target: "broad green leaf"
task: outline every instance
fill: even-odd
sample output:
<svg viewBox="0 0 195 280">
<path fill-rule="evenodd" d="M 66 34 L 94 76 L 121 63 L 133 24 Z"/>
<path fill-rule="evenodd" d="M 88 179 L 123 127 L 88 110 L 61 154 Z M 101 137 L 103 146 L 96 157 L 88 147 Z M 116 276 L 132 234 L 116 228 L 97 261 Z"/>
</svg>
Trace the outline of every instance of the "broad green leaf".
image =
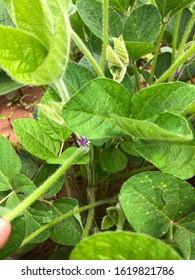
<svg viewBox="0 0 195 280">
<path fill-rule="evenodd" d="M 20 77 L 20 75 L 30 75 L 26 73 L 35 71 L 41 64 L 45 58 L 47 54 L 47 50 L 40 41 L 39 41 L 34 37 L 24 31 L 14 28 L 7 27 L 3 26 L 0 26 L 0 55 L 1 53 L 0 63 L 1 67 L 9 73 L 13 73 L 14 77 Z M 11 59 L 12 63 L 9 62 Z M 5 44 L 6 41 L 6 46 Z"/>
<path fill-rule="evenodd" d="M 9 197 L 6 202 L 6 207 L 10 209 L 13 209 L 21 203 L 21 201 L 22 201 L 36 190 L 36 187 L 32 181 L 24 175 L 20 174 L 18 175 L 14 175 L 13 179 L 12 190 L 11 195 L 10 193 Z"/>
<path fill-rule="evenodd" d="M 195 258 L 195 213 L 192 213 L 192 214 L 181 221 L 180 224 L 176 224 L 175 226 L 174 239 L 182 252 L 185 259 L 189 259 L 194 260 Z"/>
<path fill-rule="evenodd" d="M 14 130 L 18 138 L 26 150 L 38 158 L 46 160 L 48 158 L 54 156 L 58 154 L 60 148 L 60 144 L 56 141 L 49 137 L 41 128 L 39 124 L 36 120 L 32 119 L 18 119 L 13 122 L 13 124 Z"/>
<path fill-rule="evenodd" d="M 33 1 L 35 0 L 12 0 L 15 17 L 16 24 L 19 29 L 35 34 L 38 39 L 43 42 L 44 46 L 45 45 L 48 49 L 51 43 L 52 33 L 52 19 L 49 8 L 48 7 L 47 2 L 39 0 Z"/>
<path fill-rule="evenodd" d="M 125 43 L 129 57 L 129 59 L 134 61 L 149 53 L 150 53 L 154 52 L 156 48 L 157 47 L 152 44 L 147 42 L 133 42 L 125 41 Z"/>
<path fill-rule="evenodd" d="M 80 222 L 75 216 L 72 216 L 52 226 L 51 230 L 51 234 L 50 238 L 54 241 L 61 244 L 66 245 L 75 245 L 81 240 L 82 232 L 82 228 Z M 77 201 L 73 199 L 67 198 L 63 198 L 55 201 L 52 205 L 52 211 L 55 217 L 56 218 L 61 215 L 67 213 L 72 210 L 78 207 Z"/>
<path fill-rule="evenodd" d="M 20 173 L 21 167 L 21 161 L 20 159 L 12 147 L 9 141 L 3 137 L 1 135 L 0 138 L 0 148 L 1 146 L 0 153 L 0 180 L 3 180 L 1 181 L 0 182 L 0 191 L 10 189 L 9 185 L 12 181 L 14 174 Z M 7 185 L 7 188 L 5 187 L 2 188 L 1 182 L 3 185 Z"/>
<path fill-rule="evenodd" d="M 77 147 L 70 147 L 64 151 L 60 156 L 56 157 L 52 157 L 47 159 L 47 163 L 52 164 L 63 164 L 71 155 L 75 153 L 78 149 Z M 77 161 L 74 162 L 74 164 L 88 164 L 90 160 L 89 154 L 87 154 L 85 155 L 77 160 Z"/>
<path fill-rule="evenodd" d="M 124 31 L 124 40 L 126 41 L 139 42 L 146 42 L 153 43 L 156 39 L 160 30 L 160 25 L 161 21 L 160 19 L 160 15 L 157 9 L 157 8 L 152 5 L 142 5 L 133 11 L 127 19 L 125 24 Z"/>
<path fill-rule="evenodd" d="M 10 183 L 8 178 L 4 175 L 4 174 L 0 169 L 0 192 L 5 192 L 3 191 L 10 190 L 12 188 L 11 183 Z"/>
<path fill-rule="evenodd" d="M 178 224 L 180 219 L 189 213 L 195 205 L 195 192 L 193 187 L 188 183 L 169 174 L 163 174 L 159 172 L 145 172 L 134 176 L 127 180 L 123 185 L 120 192 L 120 202 L 123 210 L 128 221 L 135 231 L 145 233 L 157 237 L 163 237 L 174 223 Z"/>
<path fill-rule="evenodd" d="M 46 163 L 44 163 L 37 174 L 36 175 L 33 181 L 36 186 L 38 187 L 48 179 L 59 167 L 58 165 L 50 165 Z M 54 196 L 59 192 L 63 185 L 64 181 L 64 176 L 62 175 L 58 180 L 53 183 L 49 188 L 42 196 L 45 200 Z"/>
<path fill-rule="evenodd" d="M 96 1 L 92 0 L 78 0 L 77 2 L 77 6 L 78 12 L 81 17 L 83 21 L 87 26 L 98 38 L 102 39 L 102 31 L 103 21 L 102 4 Z M 123 22 L 121 17 L 114 9 L 110 7 L 109 10 L 109 36 L 112 41 L 112 37 L 119 37 L 123 32 Z"/>
<path fill-rule="evenodd" d="M 10 26 L 14 26 L 14 24 L 11 18 L 9 13 L 8 12 L 3 0 L 0 0 L 0 25 Z"/>
<path fill-rule="evenodd" d="M 3 95 L 10 92 L 22 87 L 22 85 L 17 83 L 10 78 L 4 71 L 0 71 L 0 95 Z"/>
<path fill-rule="evenodd" d="M 38 116 L 39 124 L 41 128 L 46 133 L 52 138 L 55 140 L 62 141 L 63 141 L 67 140 L 70 136 L 72 132 L 68 129 L 66 125 L 62 124 L 61 125 L 52 120 L 52 119 L 43 113 L 42 110 L 38 110 Z M 61 98 L 60 98 L 55 90 L 51 87 L 49 87 L 47 91 L 44 94 L 44 95 L 41 100 L 41 104 L 46 105 L 50 102 L 61 102 Z"/>
<path fill-rule="evenodd" d="M 5 259 L 11 255 L 11 254 L 15 253 L 20 246 L 23 240 L 25 234 L 26 226 L 26 222 L 23 215 L 19 217 L 15 218 L 13 222 L 12 220 L 11 227 L 12 227 L 11 234 L 6 244 L 0 251 L 0 260 Z M 1 210 L 0 208 L 0 212 L 1 214 Z"/>
<path fill-rule="evenodd" d="M 36 26 L 36 24 L 32 23 L 32 17 L 27 21 L 27 25 L 24 24 L 27 30 L 31 30 L 31 33 L 17 28 L 13 28 L 2 26 L 0 26 L 0 66 L 15 80 L 21 83 L 32 85 L 37 85 L 48 84 L 60 79 L 65 69 L 69 53 L 70 37 L 70 26 L 66 8 L 62 8 L 61 12 L 53 29 L 50 25 L 50 20 L 43 21 L 39 18 L 39 23 L 42 22 L 42 24 Z M 37 1 L 26 1 L 27 6 L 25 8 L 21 13 L 27 13 L 26 9 L 32 9 L 33 11 L 33 15 L 37 13 L 33 9 L 36 9 L 37 5 Z M 44 19 L 49 11 L 46 6 L 39 6 L 39 10 L 43 8 Z M 40 36 L 46 29 L 50 30 L 50 35 Z M 23 9 L 20 5 L 18 1 L 16 2 L 16 7 Z M 48 39 L 50 43 L 48 46 L 44 44 Z M 37 39 L 41 37 L 41 40 Z"/>
<path fill-rule="evenodd" d="M 119 135 L 123 135 L 120 128 L 116 127 L 116 123 L 111 119 L 110 115 L 115 114 L 128 117 L 130 113 L 130 95 L 126 89 L 121 85 L 115 81 L 103 78 L 99 78 L 101 79 L 92 80 L 71 98 L 65 105 L 63 109 L 63 116 L 66 123 L 70 129 L 89 139 L 94 139 L 105 138 Z"/>
<path fill-rule="evenodd" d="M 169 52 L 165 52 L 158 55 L 156 64 L 155 73 L 155 77 L 158 78 L 163 74 L 164 74 L 165 71 L 168 70 L 171 65 L 171 60 L 172 54 Z"/>
<path fill-rule="evenodd" d="M 176 83 L 162 84 L 158 85 L 147 88 L 142 90 L 133 98 L 132 105 L 132 118 L 137 119 L 143 120 L 152 118 L 156 118 L 160 114 L 168 111 L 174 114 L 180 114 L 184 112 L 191 104 L 195 102 L 195 87 L 192 85 L 188 85 L 184 83 L 178 82 L 174 82 Z"/>
<path fill-rule="evenodd" d="M 195 1 L 192 0 L 155 0 L 155 1 L 162 16 L 163 19 L 167 14 L 171 13 L 171 17 L 172 16 L 180 10 L 184 8 L 189 4 Z"/>
<path fill-rule="evenodd" d="M 39 211 L 32 208 L 27 208 L 27 211 L 25 212 L 26 226 L 26 231 L 25 238 L 27 238 L 29 236 L 44 225 L 45 224 L 52 221 L 53 217 L 53 215 L 51 211 L 49 212 L 43 211 Z M 48 239 L 50 235 L 50 232 L 47 230 L 40 233 L 40 234 L 31 240 L 30 239 L 30 244 L 35 243 L 40 243 Z"/>
<path fill-rule="evenodd" d="M 80 242 L 72 252 L 70 256 L 70 260 L 179 260 L 180 258 L 178 254 L 169 246 L 158 240 L 143 234 L 132 233 L 124 232 L 107 232 L 105 233 L 97 234 L 87 238 Z"/>
<path fill-rule="evenodd" d="M 152 163 L 163 172 L 169 173 L 174 175 L 182 179 L 189 179 L 195 175 L 195 141 L 185 142 L 181 142 L 159 141 L 146 141 L 138 140 L 134 145 L 135 150 L 143 157 L 147 160 Z"/>
<path fill-rule="evenodd" d="M 95 79 L 96 78 L 94 74 L 91 71 L 80 65 L 75 63 L 69 62 L 67 66 L 66 70 L 63 76 L 63 78 L 64 84 L 65 84 L 68 91 L 70 98 L 86 84 L 91 80 Z"/>
<path fill-rule="evenodd" d="M 193 135 L 188 122 L 186 119 L 180 116 L 169 113 L 162 113 L 157 118 L 155 123 L 145 120 L 138 120 L 129 118 L 121 117 L 114 115 L 113 116 L 117 123 L 126 133 L 126 135 L 130 135 L 137 139 L 152 139 L 159 140 L 182 141 L 188 141 L 193 139 Z"/>
<path fill-rule="evenodd" d="M 20 150 L 19 152 L 19 156 L 21 160 L 22 164 L 22 166 L 20 174 L 22 174 L 26 176 L 30 179 L 32 179 L 37 172 L 39 168 L 40 162 L 39 164 L 39 160 L 28 153 L 24 151 Z"/>
<path fill-rule="evenodd" d="M 109 173 L 115 173 L 122 170 L 126 167 L 127 163 L 127 158 L 125 154 L 115 145 L 110 145 L 101 152 L 99 160 L 102 170 L 106 171 Z"/>
<path fill-rule="evenodd" d="M 139 157 L 140 156 L 138 152 L 136 152 L 133 146 L 134 142 L 132 139 L 124 139 L 120 144 L 120 148 L 126 153 L 130 155 L 132 155 L 136 157 Z"/>
</svg>

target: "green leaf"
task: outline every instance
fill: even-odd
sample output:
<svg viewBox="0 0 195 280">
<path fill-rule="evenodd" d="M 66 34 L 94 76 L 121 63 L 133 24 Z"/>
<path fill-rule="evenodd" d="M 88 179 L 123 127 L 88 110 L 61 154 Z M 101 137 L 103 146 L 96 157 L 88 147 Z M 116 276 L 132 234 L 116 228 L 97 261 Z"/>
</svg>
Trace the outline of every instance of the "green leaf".
<svg viewBox="0 0 195 280">
<path fill-rule="evenodd" d="M 195 204 L 195 192 L 193 187 L 188 183 L 171 175 L 158 172 L 146 172 L 134 176 L 127 180 L 123 185 L 120 192 L 120 202 L 125 215 L 128 221 L 135 231 L 145 233 L 159 238 L 165 235 L 174 223 L 178 224 L 180 219 L 191 211 Z"/>
<path fill-rule="evenodd" d="M 3 0 L 0 0 L 0 25 L 10 26 L 14 26 L 14 24 L 11 18 L 9 13 L 8 13 L 7 9 Z"/>
<path fill-rule="evenodd" d="M 155 51 L 157 47 L 152 44 L 147 42 L 135 42 L 125 41 L 126 48 L 129 56 L 129 59 L 134 61 L 149 53 L 151 53 Z"/>
<path fill-rule="evenodd" d="M 195 102 L 195 89 L 193 85 L 188 85 L 184 83 L 178 82 L 167 84 L 162 84 L 150 87 L 142 90 L 133 98 L 132 105 L 132 118 L 142 120 L 153 118 L 154 119 L 160 114 L 168 111 L 174 114 L 182 114 L 191 104 Z"/>
<path fill-rule="evenodd" d="M 67 140 L 70 136 L 72 132 L 68 129 L 66 125 L 62 124 L 61 125 L 57 123 L 49 117 L 42 112 L 42 110 L 39 110 L 38 112 L 38 116 L 39 124 L 41 128 L 49 136 L 55 140 L 62 141 L 60 142 Z M 41 100 L 41 104 L 46 105 L 50 102 L 61 102 L 61 98 L 60 98 L 55 90 L 51 87 L 49 87 L 47 91 L 44 94 L 44 95 Z"/>
<path fill-rule="evenodd" d="M 169 246 L 158 240 L 143 234 L 132 233 L 124 232 L 107 232 L 105 233 L 97 234 L 85 239 L 79 243 L 76 247 L 72 252 L 70 256 L 70 260 L 176 260 L 180 259 L 177 253 Z"/>
<path fill-rule="evenodd" d="M 139 120 L 121 117 L 114 115 L 113 116 L 117 123 L 126 133 L 126 135 L 130 135 L 137 139 L 152 139 L 159 140 L 182 141 L 188 141 L 193 139 L 193 135 L 188 122 L 186 119 L 180 116 L 169 113 L 162 113 L 157 119 L 155 123 L 145 120 Z"/>
<path fill-rule="evenodd" d="M 63 78 L 64 84 L 65 84 L 68 91 L 70 98 L 86 84 L 91 80 L 95 79 L 96 78 L 94 74 L 91 71 L 80 65 L 75 63 L 69 62 L 67 66 L 66 70 L 63 76 Z"/>
<path fill-rule="evenodd" d="M 46 4 L 40 4 L 43 2 L 23 0 L 25 4 L 25 8 L 20 5 L 21 2 L 15 1 L 15 9 L 19 9 L 18 20 L 21 26 L 24 30 L 2 26 L 0 26 L 0 65 L 12 78 L 21 83 L 32 85 L 37 85 L 48 84 L 60 79 L 65 69 L 69 53 L 70 37 L 70 26 L 67 11 L 67 7 L 61 7 L 61 12 L 55 24 L 51 25 L 49 13 L 49 10 Z M 9 10 L 12 16 L 14 12 L 12 2 L 8 1 Z M 33 18 L 34 14 L 40 24 L 36 25 Z M 37 15 L 36 7 L 40 11 L 43 16 L 41 18 L 39 12 Z M 32 14 L 32 16 L 26 17 L 26 14 Z M 24 13 L 25 17 L 21 18 Z"/>
<path fill-rule="evenodd" d="M 30 179 L 32 179 L 37 172 L 39 168 L 39 160 L 28 153 L 24 151 L 20 150 L 19 152 L 19 156 L 21 160 L 22 164 L 21 172 L 20 173 L 26 176 Z"/>
<path fill-rule="evenodd" d="M 24 175 L 20 174 L 16 174 L 13 178 L 12 191 L 8 198 L 6 202 L 6 207 L 10 209 L 13 209 L 21 203 L 21 201 L 22 201 L 36 190 L 36 187 L 31 180 Z"/>
<path fill-rule="evenodd" d="M 126 89 L 121 85 L 115 81 L 103 78 L 99 78 L 101 79 L 92 80 L 71 98 L 65 105 L 63 109 L 63 116 L 66 123 L 70 129 L 90 139 L 94 139 L 105 138 L 119 135 L 123 135 L 120 128 L 116 127 L 116 123 L 111 119 L 110 115 L 115 113 L 121 116 L 129 116 L 130 112 L 130 101 L 131 103 L 130 95 Z"/>
<path fill-rule="evenodd" d="M 41 159 L 45 160 L 50 157 L 55 156 L 58 154 L 60 148 L 60 144 L 56 141 L 49 137 L 41 128 L 38 122 L 33 119 L 18 119 L 13 122 L 13 124 L 14 130 L 18 138 L 26 150 L 35 156 Z"/>
<path fill-rule="evenodd" d="M 180 10 L 184 8 L 189 4 L 195 1 L 191 0 L 155 0 L 155 1 L 162 16 L 163 19 L 167 14 L 169 14 L 171 12 L 170 16 L 172 16 Z"/>
<path fill-rule="evenodd" d="M 36 186 L 38 187 L 48 179 L 59 167 L 59 165 L 50 165 L 46 163 L 44 163 L 39 170 L 39 171 L 36 175 L 33 181 Z M 64 181 L 64 175 L 60 176 L 57 181 L 54 182 L 42 196 L 45 200 L 54 196 L 59 192 L 63 185 Z"/>
<path fill-rule="evenodd" d="M 114 220 L 109 216 L 107 215 L 105 216 L 104 217 L 102 221 L 101 228 L 103 230 L 109 229 L 115 225 L 115 224 Z"/>
<path fill-rule="evenodd" d="M 100 153 L 100 158 L 99 160 L 102 170 L 106 171 L 109 173 L 115 173 L 122 170 L 126 167 L 127 163 L 127 158 L 125 154 L 115 145 L 111 145 L 106 148 Z"/>
<path fill-rule="evenodd" d="M 168 70 L 171 65 L 171 60 L 172 54 L 169 52 L 165 52 L 160 54 L 159 54 L 157 58 L 156 66 L 155 71 L 155 77 L 158 78 L 163 74 L 164 74 L 165 71 Z"/>
<path fill-rule="evenodd" d="M 22 87 L 22 85 L 17 83 L 10 78 L 4 71 L 0 71 L 0 95 L 3 95 L 10 92 Z"/>
<path fill-rule="evenodd" d="M 14 219 L 15 220 L 11 223 L 12 231 L 11 229 L 11 234 L 6 244 L 0 251 L 0 260 L 5 259 L 11 255 L 11 254 L 15 253 L 20 246 L 24 238 L 26 227 L 26 223 L 24 217 L 25 216 L 21 216 Z M 0 211 L 1 213 L 1 209 Z"/>
<path fill-rule="evenodd" d="M 145 42 L 154 43 L 159 33 L 161 20 L 160 19 L 160 15 L 157 9 L 157 8 L 152 5 L 141 5 L 141 6 L 134 10 L 133 11 L 127 19 L 125 24 L 124 31 L 124 41 L 141 42 Z"/>
<path fill-rule="evenodd" d="M 75 246 L 81 239 L 82 233 L 82 228 L 79 220 L 74 216 L 72 216 L 52 226 L 51 230 L 51 234 L 50 238 L 54 241 L 61 244 L 66 245 L 71 245 Z M 55 217 L 56 218 L 61 215 L 67 213 L 72 210 L 78 207 L 77 201 L 73 199 L 67 198 L 63 198 L 55 201 L 52 205 L 52 210 Z"/>
<path fill-rule="evenodd" d="M 52 34 L 52 19 L 49 8 L 48 7 L 47 2 L 39 0 L 33 1 L 35 0 L 13 0 L 12 2 L 15 15 L 15 19 L 17 27 L 22 30 L 35 34 L 38 39 L 48 48 L 49 48 L 51 42 Z"/>
<path fill-rule="evenodd" d="M 25 212 L 26 226 L 26 233 L 25 238 L 27 238 L 29 236 L 44 225 L 45 224 L 51 221 L 52 221 L 53 216 L 52 212 L 40 211 L 36 210 L 32 208 L 27 208 L 27 211 Z M 47 230 L 40 233 L 40 234 L 31 240 L 30 239 L 30 244 L 36 243 L 40 243 L 48 239 L 50 235 L 50 232 Z"/>
<path fill-rule="evenodd" d="M 58 164 L 62 165 L 64 162 L 65 161 L 73 154 L 74 154 L 77 149 L 78 151 L 78 148 L 76 147 L 70 147 L 66 149 L 60 156 L 56 157 L 52 157 L 47 159 L 47 163 L 52 164 Z M 90 160 L 89 154 L 87 154 L 85 155 L 77 160 L 77 161 L 74 162 L 74 164 L 88 164 Z"/>
<path fill-rule="evenodd" d="M 98 38 L 102 39 L 102 31 L 103 21 L 102 4 L 96 1 L 92 0 L 78 0 L 77 2 L 77 6 L 78 12 L 81 17 L 83 21 L 87 26 Z M 119 37 L 123 32 L 123 22 L 121 17 L 114 9 L 110 7 L 109 10 L 109 36 L 112 41 L 112 37 Z"/>
<path fill-rule="evenodd" d="M 181 224 L 176 224 L 175 227 L 176 229 L 174 233 L 174 239 L 179 247 L 181 251 L 183 254 L 184 258 L 190 260 L 188 259 L 194 260 L 195 258 L 195 245 L 194 247 L 195 241 L 195 213 L 192 213 L 191 215 L 183 219 L 180 223 Z"/>
<path fill-rule="evenodd" d="M 163 172 L 169 173 L 174 175 L 182 179 L 189 179 L 195 175 L 195 141 L 185 142 L 181 142 L 159 141 L 152 141 L 148 142 L 139 140 L 134 145 L 135 150 L 144 158 L 153 164 Z"/>
<path fill-rule="evenodd" d="M 0 191 L 8 190 L 10 189 L 10 185 L 12 181 L 14 174 L 16 174 L 20 172 L 21 168 L 21 161 L 20 159 L 12 147 L 9 141 L 3 137 L 1 135 L 0 138 L 0 148 L 1 146 L 0 153 Z"/>
</svg>

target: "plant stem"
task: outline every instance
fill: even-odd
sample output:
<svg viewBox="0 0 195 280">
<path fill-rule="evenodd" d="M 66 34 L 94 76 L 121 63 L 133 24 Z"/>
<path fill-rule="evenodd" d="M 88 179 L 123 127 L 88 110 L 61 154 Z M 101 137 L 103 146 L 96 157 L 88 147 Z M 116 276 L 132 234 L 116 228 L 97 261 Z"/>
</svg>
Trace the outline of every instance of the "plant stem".
<svg viewBox="0 0 195 280">
<path fill-rule="evenodd" d="M 77 45 L 86 56 L 88 58 L 92 65 L 99 77 L 104 77 L 104 74 L 102 70 L 99 66 L 90 52 L 82 41 L 76 33 L 72 30 L 71 29 L 71 34 L 72 38 L 75 42 Z"/>
<path fill-rule="evenodd" d="M 183 35 L 182 40 L 179 47 L 177 55 L 177 57 L 178 59 L 181 55 L 183 51 L 184 47 L 187 42 L 189 35 L 193 27 L 195 19 L 195 11 L 194 11 L 187 26 Z"/>
<path fill-rule="evenodd" d="M 70 97 L 68 93 L 67 89 L 62 79 L 59 80 L 54 83 L 57 88 L 61 98 L 64 103 L 66 103 L 70 98 Z"/>
<path fill-rule="evenodd" d="M 65 161 L 63 165 L 42 184 L 39 188 L 30 195 L 15 208 L 3 217 L 6 220 L 11 221 L 22 213 L 28 207 L 44 193 L 60 176 L 78 159 L 82 156 L 86 154 L 88 152 L 88 148 L 84 147 L 81 147 L 72 155 Z"/>
<path fill-rule="evenodd" d="M 141 89 L 140 81 L 139 74 L 137 67 L 135 63 L 136 62 L 131 63 L 133 64 L 133 69 L 136 82 L 136 85 L 137 91 L 140 91 Z"/>
<path fill-rule="evenodd" d="M 95 202 L 95 189 L 94 191 L 95 183 L 94 165 L 94 148 L 95 147 L 91 146 L 90 151 L 90 163 L 89 163 L 87 168 L 88 178 L 88 191 L 89 203 L 92 204 Z M 93 208 L 91 208 L 88 213 L 87 220 L 84 230 L 83 234 L 83 238 L 86 238 L 88 235 L 92 226 L 93 221 L 95 212 L 95 209 Z"/>
<path fill-rule="evenodd" d="M 124 213 L 121 207 L 120 208 L 120 212 L 117 225 L 117 231 L 122 231 L 123 229 L 124 223 L 126 218 Z"/>
<path fill-rule="evenodd" d="M 106 53 L 108 44 L 108 40 L 109 36 L 108 37 L 109 21 L 109 0 L 104 0 L 103 3 L 103 45 L 101 57 L 101 68 L 104 73 L 104 71 L 106 59 Z"/>
<path fill-rule="evenodd" d="M 28 243 L 29 242 L 38 235 L 47 229 L 61 221 L 77 214 L 92 208 L 96 208 L 95 207 L 107 204 L 113 204 L 117 202 L 117 198 L 111 198 L 109 199 L 101 200 L 88 205 L 86 205 L 84 206 L 69 212 L 58 217 L 49 223 L 40 228 L 25 239 L 24 240 L 21 245 L 21 247 Z"/>
<path fill-rule="evenodd" d="M 156 65 L 158 54 L 160 47 L 164 32 L 165 28 L 165 23 L 163 22 L 161 26 L 161 29 L 156 43 L 156 47 L 157 47 L 155 52 L 154 55 L 151 71 L 149 81 L 149 85 L 153 84 L 154 75 L 155 71 Z"/>
<path fill-rule="evenodd" d="M 71 197 L 71 191 L 68 181 L 66 174 L 65 175 L 64 180 L 66 193 L 68 198 Z"/>
<path fill-rule="evenodd" d="M 176 19 L 176 20 L 174 32 L 172 46 L 172 64 L 174 63 L 176 56 L 177 43 L 178 37 L 179 28 L 181 20 L 182 12 L 181 10 L 180 13 L 179 11 Z M 169 79 L 169 82 L 172 82 L 174 78 L 174 74 L 172 74 Z"/>
<path fill-rule="evenodd" d="M 177 58 L 174 64 L 153 84 L 158 84 L 163 82 L 165 80 L 175 71 L 180 67 L 180 65 L 184 63 L 187 59 L 189 57 L 195 52 L 195 45 L 194 45 L 186 51 L 181 57 Z"/>
</svg>

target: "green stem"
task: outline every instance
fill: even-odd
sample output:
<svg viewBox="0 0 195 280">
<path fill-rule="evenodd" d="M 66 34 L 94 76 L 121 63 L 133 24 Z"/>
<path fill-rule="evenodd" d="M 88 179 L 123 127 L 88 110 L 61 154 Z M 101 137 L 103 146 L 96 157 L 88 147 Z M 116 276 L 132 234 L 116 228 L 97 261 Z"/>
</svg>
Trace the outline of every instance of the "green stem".
<svg viewBox="0 0 195 280">
<path fill-rule="evenodd" d="M 94 165 L 94 148 L 95 147 L 91 146 L 90 151 L 90 163 L 89 163 L 87 168 L 88 178 L 88 191 L 89 203 L 92 204 L 95 202 L 95 189 L 94 191 L 95 183 Z M 95 209 L 93 208 L 91 208 L 88 213 L 87 220 L 84 230 L 83 234 L 83 238 L 86 238 L 89 234 L 90 230 L 92 226 L 93 221 L 95 212 Z"/>
<path fill-rule="evenodd" d="M 149 81 L 149 85 L 153 84 L 154 75 L 156 66 L 157 58 L 158 58 L 158 54 L 160 47 L 164 32 L 165 28 L 165 23 L 162 23 L 160 32 L 156 43 L 156 47 L 157 47 L 155 51 L 152 65 Z"/>
<path fill-rule="evenodd" d="M 71 191 L 68 181 L 66 174 L 65 175 L 64 180 L 66 193 L 68 198 L 71 197 Z"/>
<path fill-rule="evenodd" d="M 109 22 L 109 0 L 104 0 L 103 3 L 103 45 L 101 57 L 101 68 L 104 73 L 105 64 L 106 60 L 106 53 L 108 44 L 109 34 L 108 36 Z"/>
<path fill-rule="evenodd" d="M 177 55 L 176 59 L 177 57 L 178 59 L 181 55 L 183 51 L 184 47 L 187 42 L 189 35 L 193 27 L 195 19 L 195 11 L 194 11 L 187 26 L 183 35 L 182 40 L 179 47 Z"/>
<path fill-rule="evenodd" d="M 135 62 L 133 62 L 133 69 L 136 82 L 136 86 L 138 92 L 139 91 L 141 90 L 141 86 L 140 82 L 139 73 Z"/>
<path fill-rule="evenodd" d="M 172 47 L 172 64 L 174 63 L 176 56 L 177 43 L 178 37 L 179 28 L 181 20 L 182 12 L 181 10 L 179 13 L 178 11 L 178 13 L 175 25 L 173 38 Z M 172 74 L 169 79 L 169 82 L 172 82 L 174 78 L 174 74 Z"/>
<path fill-rule="evenodd" d="M 68 93 L 67 89 L 62 79 L 59 80 L 54 83 L 57 88 L 61 98 L 64 103 L 66 103 L 70 98 L 70 97 Z"/>
<path fill-rule="evenodd" d="M 183 55 L 176 59 L 175 63 L 157 80 L 154 84 L 158 84 L 163 82 L 164 81 L 182 65 L 187 59 L 189 57 L 195 52 L 195 45 L 192 46 L 192 47 L 187 50 L 189 51 L 186 51 Z"/>
<path fill-rule="evenodd" d="M 84 147 L 80 147 L 75 153 L 69 157 L 59 169 L 52 175 L 35 191 L 30 195 L 15 208 L 3 217 L 6 220 L 11 221 L 25 211 L 26 208 L 28 207 L 44 193 L 60 176 L 79 158 L 84 155 L 88 152 L 88 148 Z"/>
<path fill-rule="evenodd" d="M 191 82 L 191 84 L 194 84 L 194 82 L 191 74 L 188 67 L 186 65 L 185 69 Z"/>
<path fill-rule="evenodd" d="M 123 229 L 124 224 L 126 219 L 125 215 L 121 207 L 120 206 L 120 210 L 117 226 L 117 231 L 122 231 Z"/>
<path fill-rule="evenodd" d="M 82 212 L 95 207 L 107 204 L 114 204 L 117 202 L 117 198 L 109 198 L 111 199 L 107 199 L 99 201 L 98 201 L 89 205 L 86 205 L 84 206 L 69 212 L 58 217 L 49 223 L 40 228 L 25 239 L 24 240 L 21 245 L 21 247 L 28 243 L 29 242 L 34 238 L 44 231 L 51 227 L 52 226 L 62 221 L 63 220 L 75 215 Z"/>
<path fill-rule="evenodd" d="M 92 65 L 99 77 L 104 77 L 104 74 L 102 70 L 99 66 L 90 52 L 82 41 L 76 33 L 72 30 L 71 29 L 71 34 L 72 38 L 74 41 L 78 46 L 81 50 L 86 56 L 88 58 Z"/>
</svg>

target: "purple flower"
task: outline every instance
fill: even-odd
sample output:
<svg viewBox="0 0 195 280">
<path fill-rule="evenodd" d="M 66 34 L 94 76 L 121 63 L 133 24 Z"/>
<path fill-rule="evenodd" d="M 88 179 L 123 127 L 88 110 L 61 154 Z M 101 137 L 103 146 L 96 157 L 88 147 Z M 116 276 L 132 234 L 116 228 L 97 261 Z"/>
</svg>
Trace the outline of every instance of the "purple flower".
<svg viewBox="0 0 195 280">
<path fill-rule="evenodd" d="M 174 78 L 176 78 L 180 75 L 179 71 L 175 71 L 174 76 Z"/>
<path fill-rule="evenodd" d="M 80 146 L 88 146 L 90 143 L 88 139 L 89 138 L 84 138 L 82 139 L 78 139 L 77 142 L 79 145 Z"/>
</svg>

